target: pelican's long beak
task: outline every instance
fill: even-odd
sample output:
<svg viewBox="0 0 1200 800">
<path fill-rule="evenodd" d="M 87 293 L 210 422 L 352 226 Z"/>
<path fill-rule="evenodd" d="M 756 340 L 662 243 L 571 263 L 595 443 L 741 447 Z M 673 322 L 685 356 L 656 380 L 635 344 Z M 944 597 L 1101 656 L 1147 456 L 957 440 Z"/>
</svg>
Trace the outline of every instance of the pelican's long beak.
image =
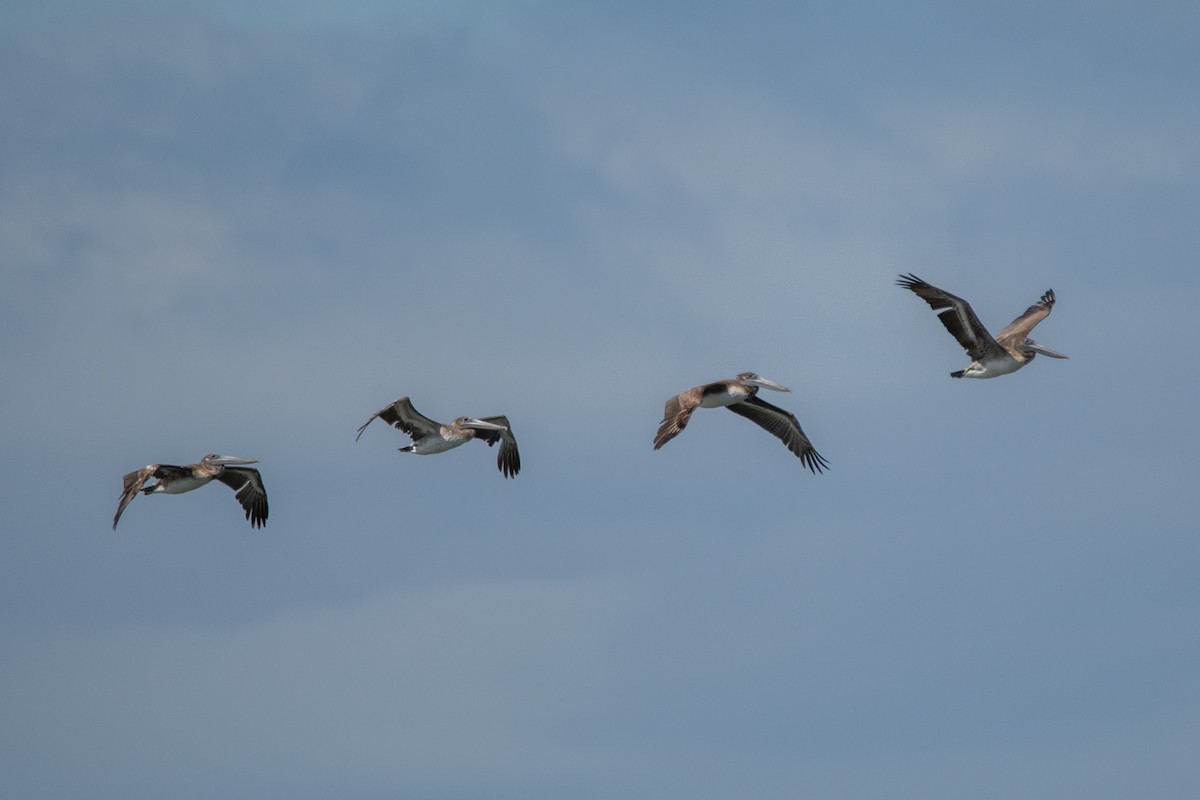
<svg viewBox="0 0 1200 800">
<path fill-rule="evenodd" d="M 499 431 L 508 430 L 504 426 L 472 418 L 468 418 L 462 423 L 464 427 L 478 430 Z"/>
<path fill-rule="evenodd" d="M 745 380 L 746 383 L 767 389 L 783 392 L 791 392 L 790 388 L 786 387 L 759 376 Z"/>
<path fill-rule="evenodd" d="M 1061 359 L 1068 359 L 1068 356 L 1042 345 L 1031 339 L 1027 339 L 1026 346 L 1038 353 L 1051 357 Z"/>
<path fill-rule="evenodd" d="M 222 455 L 213 460 L 213 463 L 222 466 L 239 466 L 259 463 L 257 459 L 250 459 L 232 456 L 228 456 Z"/>
</svg>

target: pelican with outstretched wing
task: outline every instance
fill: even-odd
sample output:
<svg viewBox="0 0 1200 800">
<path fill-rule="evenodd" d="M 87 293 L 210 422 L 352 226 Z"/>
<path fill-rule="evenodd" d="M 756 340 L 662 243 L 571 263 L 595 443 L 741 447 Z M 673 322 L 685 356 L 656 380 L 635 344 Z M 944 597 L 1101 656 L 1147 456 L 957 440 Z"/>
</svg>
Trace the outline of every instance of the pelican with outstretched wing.
<svg viewBox="0 0 1200 800">
<path fill-rule="evenodd" d="M 966 301 L 909 274 L 898 279 L 896 284 L 911 291 L 930 305 L 946 328 L 973 360 L 965 369 L 949 373 L 952 378 L 992 378 L 1014 372 L 1031 362 L 1038 353 L 1063 360 L 1069 357 L 1030 339 L 1029 334 L 1035 326 L 1049 315 L 1055 303 L 1055 294 L 1051 289 L 993 338 Z"/>
<path fill-rule="evenodd" d="M 671 398 L 665 403 L 664 416 L 654 440 L 654 449 L 658 450 L 684 430 L 696 408 L 712 408 L 723 407 L 750 420 L 775 436 L 815 474 L 829 467 L 828 463 L 815 449 L 803 430 L 794 414 L 756 397 L 759 389 L 787 392 L 791 390 L 752 372 L 743 372 L 733 379 L 722 380 L 694 387 Z"/>
<path fill-rule="evenodd" d="M 269 511 L 266 491 L 259 470 L 245 466 L 259 462 L 254 459 L 208 454 L 197 463 L 185 466 L 154 464 L 124 475 L 122 495 L 113 522 L 114 531 L 127 505 L 139 494 L 180 494 L 198 489 L 215 479 L 232 488 L 253 528 L 265 527 Z M 147 487 L 146 483 L 151 479 L 157 481 Z"/>
<path fill-rule="evenodd" d="M 500 446 L 497 456 L 497 467 L 506 478 L 516 477 L 520 470 L 520 455 L 508 418 L 502 415 L 479 418 L 460 417 L 448 424 L 438 423 L 419 413 L 413 406 L 408 397 L 402 397 L 373 414 L 358 430 L 357 440 L 369 424 L 378 418 L 412 437 L 412 443 L 398 449 L 402 452 L 412 452 L 420 455 L 441 453 L 459 446 L 473 439 L 479 439 L 491 446 L 499 442 Z"/>
</svg>

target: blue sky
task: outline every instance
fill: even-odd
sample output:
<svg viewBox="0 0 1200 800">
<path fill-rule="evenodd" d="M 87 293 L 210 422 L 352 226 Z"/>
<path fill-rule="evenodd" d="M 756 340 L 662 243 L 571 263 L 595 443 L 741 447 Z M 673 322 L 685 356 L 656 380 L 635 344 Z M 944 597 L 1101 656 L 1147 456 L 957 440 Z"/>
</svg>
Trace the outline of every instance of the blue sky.
<svg viewBox="0 0 1200 800">
<path fill-rule="evenodd" d="M 920 798 L 1194 798 L 1199 790 L 1200 551 L 1194 515 L 1197 383 L 1184 349 L 1198 302 L 1200 12 L 1192 3 L 232 3 L 73 3 L 0 3 L 0 359 L 5 527 L 0 571 L 0 769 L 13 796 L 28 798 Z M 967 359 L 925 305 L 893 284 L 906 271 L 965 297 L 995 330 L 1052 287 L 1059 302 L 1036 338 L 1070 355 L 995 381 L 951 381 Z M 733 414 L 705 410 L 663 451 L 650 450 L 665 399 L 685 387 L 752 369 L 795 390 L 768 398 L 795 412 L 832 470 L 815 477 L 770 436 Z M 252 531 L 224 487 L 136 500 L 111 532 L 122 474 L 150 462 L 188 463 L 211 451 L 259 458 L 272 505 L 267 529 Z M 505 482 L 482 444 L 425 459 L 395 452 L 407 438 L 383 427 L 353 434 L 374 410 L 404 394 L 432 418 L 508 414 L 523 451 L 522 475 Z"/>
</svg>

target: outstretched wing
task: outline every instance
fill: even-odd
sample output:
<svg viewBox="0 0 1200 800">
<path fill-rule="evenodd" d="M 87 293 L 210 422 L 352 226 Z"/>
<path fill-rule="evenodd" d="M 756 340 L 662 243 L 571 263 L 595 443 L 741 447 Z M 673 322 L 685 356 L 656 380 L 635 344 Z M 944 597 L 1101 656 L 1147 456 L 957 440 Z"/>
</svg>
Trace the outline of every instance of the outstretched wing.
<svg viewBox="0 0 1200 800">
<path fill-rule="evenodd" d="M 501 415 L 479 418 L 481 421 L 503 426 L 505 430 L 501 431 L 475 429 L 475 438 L 486 441 L 490 447 L 499 440 L 500 448 L 497 455 L 497 466 L 506 478 L 515 477 L 519 472 L 521 464 L 517 444 L 507 417 Z"/>
<path fill-rule="evenodd" d="M 653 449 L 658 450 L 669 441 L 681 433 L 687 425 L 695 409 L 699 407 L 702 397 L 703 387 L 694 387 L 666 401 L 663 418 L 655 436 Z"/>
<path fill-rule="evenodd" d="M 729 410 L 750 420 L 775 436 L 814 473 L 820 472 L 829 467 L 828 462 L 817 452 L 804 432 L 794 414 L 771 404 L 753 395 L 744 401 L 726 406 Z"/>
<path fill-rule="evenodd" d="M 416 411 L 408 397 L 402 397 L 374 413 L 358 430 L 357 440 L 368 425 L 378 418 L 416 439 L 419 435 L 436 434 L 440 431 L 440 425 Z"/>
<path fill-rule="evenodd" d="M 1055 296 L 1053 290 L 1048 291 L 1034 304 L 1007 326 L 996 338 L 997 342 L 1002 343 L 1015 342 L 1018 346 L 1025 341 L 1034 327 L 1049 315 L 1055 303 Z"/>
<path fill-rule="evenodd" d="M 126 474 L 123 478 L 123 488 L 118 508 L 113 519 L 113 530 L 115 531 L 120 518 L 126 508 L 142 489 L 147 480 L 153 476 L 161 465 L 153 464 L 142 469 Z"/>
<path fill-rule="evenodd" d="M 244 467 L 225 467 L 216 479 L 235 490 L 235 497 L 244 509 L 246 518 L 251 522 L 252 528 L 259 528 L 265 526 L 269 511 L 267 496 L 260 472 L 256 469 Z"/>
<path fill-rule="evenodd" d="M 910 274 L 897 279 L 897 285 L 909 290 L 927 302 L 932 309 L 939 312 L 938 317 L 946 328 L 973 360 L 981 360 L 989 356 L 1001 356 L 1004 351 L 983 325 L 969 304 L 964 300 L 929 284 L 914 275 Z"/>
</svg>

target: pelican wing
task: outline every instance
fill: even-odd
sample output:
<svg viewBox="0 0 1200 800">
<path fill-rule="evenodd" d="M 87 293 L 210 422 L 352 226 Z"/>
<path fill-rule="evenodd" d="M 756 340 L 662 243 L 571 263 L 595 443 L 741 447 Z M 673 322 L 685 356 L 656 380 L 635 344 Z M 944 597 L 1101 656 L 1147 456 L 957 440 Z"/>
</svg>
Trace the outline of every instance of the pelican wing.
<svg viewBox="0 0 1200 800">
<path fill-rule="evenodd" d="M 475 429 L 475 438 L 486 441 L 489 447 L 500 441 L 500 448 L 497 455 L 497 466 L 506 478 L 515 477 L 520 471 L 520 457 L 518 447 L 509 422 L 505 415 L 478 418 L 482 421 L 505 427 L 503 431 Z"/>
<path fill-rule="evenodd" d="M 126 474 L 123 478 L 123 487 L 119 505 L 113 520 L 113 530 L 115 531 L 120 518 L 126 508 L 142 489 L 148 479 L 152 477 L 161 465 L 153 464 L 142 469 Z"/>
<path fill-rule="evenodd" d="M 704 387 L 695 387 L 667 400 L 665 405 L 663 419 L 654 438 L 654 450 L 658 450 L 684 430 L 696 408 L 700 406 Z"/>
<path fill-rule="evenodd" d="M 727 406 L 729 410 L 750 420 L 783 441 L 786 447 L 794 454 L 815 474 L 830 466 L 817 452 L 804 432 L 794 414 L 762 400 L 755 395 L 743 401 Z"/>
<path fill-rule="evenodd" d="M 1055 303 L 1055 296 L 1053 290 L 1048 290 L 1041 298 L 1005 328 L 1001 332 L 996 338 L 997 342 L 1003 344 L 1012 343 L 1019 345 L 1025 341 L 1034 327 L 1049 315 Z"/>
<path fill-rule="evenodd" d="M 244 467 L 225 467 L 216 479 L 235 490 L 235 497 L 244 509 L 246 518 L 250 521 L 253 528 L 259 528 L 265 526 L 269 511 L 267 496 L 260 472 L 256 469 Z"/>
<path fill-rule="evenodd" d="M 150 479 L 176 478 L 190 475 L 190 468 L 164 464 L 151 464 L 144 468 L 127 474 L 123 478 L 123 487 L 118 509 L 114 517 L 113 524 L 114 531 L 125 509 L 144 487 L 146 482 Z"/>
<path fill-rule="evenodd" d="M 374 413 L 358 430 L 357 440 L 368 425 L 377 418 L 415 438 L 421 435 L 438 434 L 440 430 L 440 425 L 416 411 L 408 397 L 402 397 Z"/>
<path fill-rule="evenodd" d="M 939 312 L 938 317 L 946 328 L 965 350 L 972 359 L 977 361 L 989 356 L 1001 356 L 1004 351 L 983 325 L 969 304 L 964 300 L 929 284 L 914 275 L 910 274 L 897 279 L 897 285 L 909 290 L 927 302 L 932 309 Z"/>
</svg>

